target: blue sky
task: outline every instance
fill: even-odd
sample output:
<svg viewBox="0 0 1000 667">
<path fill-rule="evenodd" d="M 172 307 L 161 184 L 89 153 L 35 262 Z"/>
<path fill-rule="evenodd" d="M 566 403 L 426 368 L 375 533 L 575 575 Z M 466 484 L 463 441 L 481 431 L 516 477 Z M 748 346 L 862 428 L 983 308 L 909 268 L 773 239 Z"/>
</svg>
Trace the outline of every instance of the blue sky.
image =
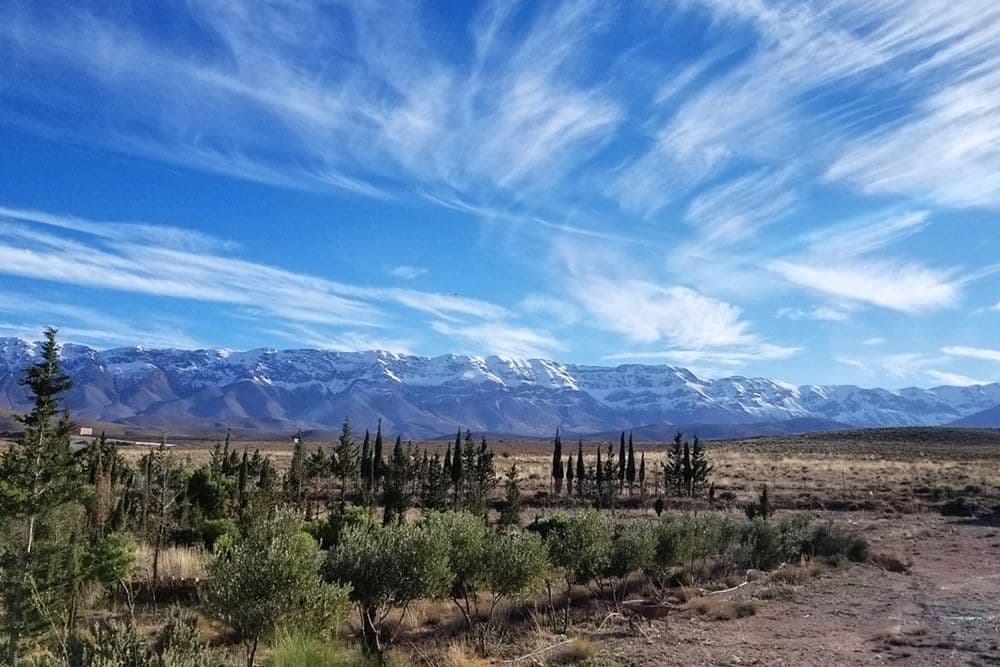
<svg viewBox="0 0 1000 667">
<path fill-rule="evenodd" d="M 155 346 L 380 348 L 423 354 L 465 352 L 604 364 L 634 361 L 682 365 L 704 375 L 767 375 L 798 382 L 933 386 L 1000 380 L 1000 226 L 1000 4 L 988 1 L 786 2 L 769 0 L 650 2 L 396 3 L 222 0 L 177 2 L 13 2 L 0 6 L 0 335 L 34 335 L 44 323 L 60 325 L 65 339 L 106 347 L 137 343 Z"/>
</svg>

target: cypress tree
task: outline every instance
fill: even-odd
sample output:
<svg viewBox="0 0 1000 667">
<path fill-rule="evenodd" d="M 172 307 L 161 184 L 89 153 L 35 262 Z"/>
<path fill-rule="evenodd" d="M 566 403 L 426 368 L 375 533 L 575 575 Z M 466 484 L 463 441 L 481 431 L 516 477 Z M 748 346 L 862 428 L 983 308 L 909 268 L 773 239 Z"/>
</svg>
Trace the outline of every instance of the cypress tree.
<svg viewBox="0 0 1000 667">
<path fill-rule="evenodd" d="M 452 458 L 451 443 L 449 443 L 446 452 L 443 464 L 443 469 L 445 474 L 448 479 L 448 483 L 450 484 L 450 480 L 452 463 Z"/>
<path fill-rule="evenodd" d="M 573 453 L 571 452 L 568 456 L 567 462 L 565 468 L 566 479 L 567 495 L 572 495 L 574 490 L 574 477 L 575 475 Z"/>
<path fill-rule="evenodd" d="M 381 482 L 384 476 L 385 468 L 383 453 L 383 441 L 381 427 L 381 419 L 379 418 L 377 424 L 377 431 L 373 448 L 371 477 L 372 475 L 372 489 L 376 490 L 381 487 Z"/>
<path fill-rule="evenodd" d="M 625 437 L 624 431 L 622 431 L 620 437 L 620 443 L 618 457 L 618 481 L 619 489 L 623 489 L 626 477 L 626 460 Z"/>
<path fill-rule="evenodd" d="M 343 509 L 345 505 L 345 499 L 349 480 L 354 478 L 358 468 L 357 451 L 349 420 L 346 416 L 342 425 L 342 430 L 337 443 L 334 454 L 334 469 L 340 483 L 339 505 Z"/>
<path fill-rule="evenodd" d="M 371 469 L 371 453 L 370 432 L 366 428 L 361 450 L 360 471 L 361 485 L 366 494 L 371 492 L 372 488 Z"/>
<path fill-rule="evenodd" d="M 632 495 L 633 489 L 636 479 L 636 469 L 634 457 L 634 447 L 632 434 L 630 430 L 628 441 L 628 449 L 626 469 L 626 478 L 628 485 L 629 495 Z"/>
<path fill-rule="evenodd" d="M 645 495 L 646 489 L 645 485 L 646 473 L 646 468 L 644 456 L 644 451 L 640 457 L 640 464 L 639 469 L 638 476 L 640 491 L 640 495 Z"/>
<path fill-rule="evenodd" d="M 584 495 L 584 489 L 586 477 L 586 471 L 583 458 L 582 439 L 578 440 L 578 449 L 576 463 L 577 468 L 576 471 L 577 495 L 581 497 Z"/>
<path fill-rule="evenodd" d="M 304 447 L 304 439 L 300 433 L 295 438 L 292 458 L 285 479 L 285 495 L 289 502 L 296 507 L 301 507 L 305 492 L 305 487 L 307 476 L 307 462 Z"/>
<path fill-rule="evenodd" d="M 456 506 L 460 505 L 462 489 L 463 475 L 463 460 L 461 444 L 461 429 L 457 431 L 454 450 L 452 458 L 451 473 L 451 480 L 453 488 L 454 498 L 454 502 Z"/>
<path fill-rule="evenodd" d="M 553 445 L 552 467 L 551 474 L 553 485 L 554 494 L 558 496 L 561 492 L 564 476 L 561 439 L 559 429 L 557 428 Z"/>
<path fill-rule="evenodd" d="M 237 489 L 238 515 L 241 519 L 245 518 L 248 507 L 248 492 L 249 460 L 247 451 L 244 447 L 239 472 Z"/>
</svg>

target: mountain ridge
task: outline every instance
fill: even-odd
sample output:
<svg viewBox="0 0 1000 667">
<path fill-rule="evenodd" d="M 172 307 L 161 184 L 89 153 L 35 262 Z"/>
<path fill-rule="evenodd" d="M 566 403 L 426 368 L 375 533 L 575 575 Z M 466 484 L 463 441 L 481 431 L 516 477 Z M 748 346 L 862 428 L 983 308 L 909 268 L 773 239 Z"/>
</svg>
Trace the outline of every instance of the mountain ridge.
<svg viewBox="0 0 1000 667">
<path fill-rule="evenodd" d="M 812 419 L 849 426 L 922 426 L 947 424 L 1000 405 L 1000 383 L 963 387 L 905 388 L 897 390 L 840 385 L 795 385 L 775 379 L 735 376 L 704 380 L 685 368 L 665 365 L 626 364 L 610 367 L 501 356 L 449 355 L 426 357 L 381 351 L 337 352 L 305 348 L 284 350 L 267 348 L 245 351 L 222 349 L 187 350 L 134 346 L 101 350 L 68 342 L 61 349 L 64 365 L 76 383 L 66 402 L 77 417 L 147 427 L 186 425 L 276 430 L 337 428 L 346 415 L 361 428 L 381 418 L 387 427 L 411 437 L 434 437 L 459 428 L 524 435 L 549 435 L 558 425 L 569 434 L 588 434 L 653 424 L 747 425 Z M 16 378 L 37 352 L 36 344 L 19 338 L 0 338 L 0 408 L 22 410 L 28 402 Z"/>
</svg>

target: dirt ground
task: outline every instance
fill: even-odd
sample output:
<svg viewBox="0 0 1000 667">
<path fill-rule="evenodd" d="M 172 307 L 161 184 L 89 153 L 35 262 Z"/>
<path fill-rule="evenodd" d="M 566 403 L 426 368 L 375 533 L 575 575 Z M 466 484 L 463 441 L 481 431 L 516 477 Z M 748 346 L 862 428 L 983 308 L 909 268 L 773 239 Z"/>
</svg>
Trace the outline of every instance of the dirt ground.
<svg viewBox="0 0 1000 667">
<path fill-rule="evenodd" d="M 875 553 L 894 553 L 913 560 L 909 574 L 892 573 L 871 564 L 831 570 L 796 587 L 791 600 L 764 600 L 754 616 L 716 622 L 700 617 L 673 619 L 643 627 L 639 637 L 622 624 L 591 635 L 601 649 L 592 662 L 604 665 L 990 665 L 1000 664 L 1000 528 L 982 521 L 946 518 L 929 514 L 872 516 L 866 513 L 837 513 L 837 519 L 855 524 L 869 538 Z"/>
</svg>

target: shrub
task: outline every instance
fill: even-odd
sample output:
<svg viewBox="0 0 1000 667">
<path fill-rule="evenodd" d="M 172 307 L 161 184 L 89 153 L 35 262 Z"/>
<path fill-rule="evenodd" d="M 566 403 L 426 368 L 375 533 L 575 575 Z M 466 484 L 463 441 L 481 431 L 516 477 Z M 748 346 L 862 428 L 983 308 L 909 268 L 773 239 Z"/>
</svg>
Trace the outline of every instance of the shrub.
<svg viewBox="0 0 1000 667">
<path fill-rule="evenodd" d="M 610 584 L 613 597 L 616 602 L 620 600 L 629 576 L 633 573 L 652 569 L 655 561 L 657 544 L 656 535 L 650 522 L 640 520 L 617 527 L 612 541 L 608 563 L 603 574 L 611 579 Z"/>
<path fill-rule="evenodd" d="M 206 651 L 206 647 L 198 640 L 197 619 L 194 615 L 182 613 L 175 609 L 169 614 L 167 623 L 148 639 L 143 641 L 136 624 L 107 619 L 100 620 L 94 627 L 93 640 L 82 647 L 78 662 L 89 667 L 217 667 L 224 663 L 217 659 L 212 659 Z"/>
<path fill-rule="evenodd" d="M 135 542 L 130 536 L 119 533 L 110 533 L 101 539 L 86 552 L 86 567 L 96 581 L 106 587 L 114 585 L 120 581 L 128 579 L 135 567 L 137 546 Z"/>
<path fill-rule="evenodd" d="M 844 561 L 860 562 L 868 559 L 870 554 L 870 548 L 866 540 L 861 536 L 831 522 L 822 522 L 815 525 L 804 547 L 804 552 L 811 557 L 820 557 L 832 564 L 837 565 Z"/>
<path fill-rule="evenodd" d="M 252 518 L 244 533 L 232 548 L 221 553 L 209 567 L 210 580 L 204 595 L 206 613 L 230 627 L 247 646 L 247 663 L 252 665 L 259 640 L 280 625 L 296 625 L 318 632 L 342 625 L 346 612 L 347 593 L 345 589 L 324 584 L 318 575 L 319 553 L 315 540 L 302 531 L 302 522 L 294 515 L 282 512 L 272 516 L 257 516 Z"/>
<path fill-rule="evenodd" d="M 755 518 L 746 524 L 743 532 L 742 541 L 745 564 L 754 569 L 768 570 L 777 566 L 784 560 L 779 531 L 777 527 L 762 518 Z"/>
<path fill-rule="evenodd" d="M 547 546 L 552 563 L 563 570 L 568 584 L 586 584 L 600 576 L 610 564 L 614 530 L 612 522 L 604 516 L 594 511 L 590 511 L 567 518 L 562 526 L 550 532 L 547 539 Z"/>
<path fill-rule="evenodd" d="M 488 622 L 492 621 L 497 604 L 503 599 L 513 599 L 531 592 L 541 584 L 549 570 L 548 554 L 545 545 L 537 535 L 526 533 L 510 533 L 493 536 L 488 543 L 486 554 L 488 565 L 486 586 L 491 596 L 491 605 Z"/>
<path fill-rule="evenodd" d="M 447 539 L 432 522 L 419 525 L 399 524 L 375 528 L 348 528 L 342 535 L 336 547 L 329 552 L 323 571 L 327 581 L 342 583 L 351 587 L 351 600 L 355 602 L 362 619 L 362 639 L 367 650 L 381 655 L 402 625 L 406 605 L 420 597 L 436 598 L 447 594 L 451 587 L 452 576 L 449 568 Z M 397 606 L 404 608 L 394 632 L 388 633 L 385 623 L 388 613 Z"/>
<path fill-rule="evenodd" d="M 447 551 L 447 564 L 451 577 L 450 597 L 464 616 L 467 626 L 471 628 L 474 621 L 474 616 L 478 616 L 478 594 L 485 584 L 490 570 L 495 564 L 491 562 L 487 552 L 489 543 L 493 538 L 482 518 L 467 513 L 449 512 L 430 514 L 426 520 L 427 526 L 440 534 L 445 543 Z"/>
</svg>

